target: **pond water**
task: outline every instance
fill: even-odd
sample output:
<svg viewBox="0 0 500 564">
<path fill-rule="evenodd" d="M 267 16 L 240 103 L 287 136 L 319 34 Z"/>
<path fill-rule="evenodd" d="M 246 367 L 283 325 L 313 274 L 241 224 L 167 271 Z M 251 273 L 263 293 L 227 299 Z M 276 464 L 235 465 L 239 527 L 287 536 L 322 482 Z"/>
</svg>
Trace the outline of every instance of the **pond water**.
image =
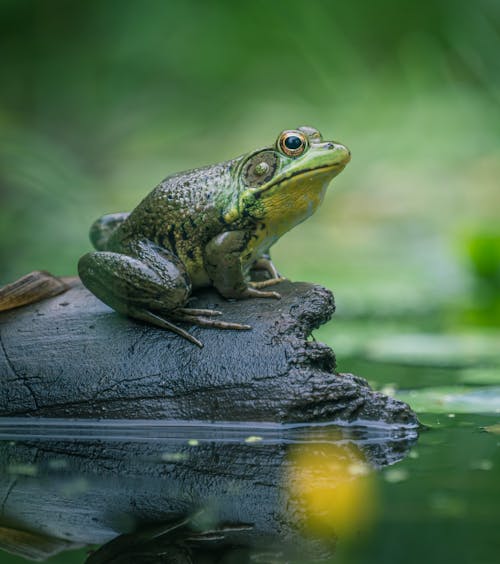
<svg viewBox="0 0 500 564">
<path fill-rule="evenodd" d="M 424 426 L 421 430 L 404 429 L 320 426 L 232 425 L 124 424 L 80 423 L 67 424 L 4 420 L 0 428 L 0 486 L 2 493 L 1 546 L 33 555 L 62 551 L 46 561 L 52 563 L 147 562 L 247 562 L 424 563 L 496 564 L 500 550 L 499 520 L 500 514 L 500 337 L 494 332 L 443 334 L 390 322 L 379 324 L 342 318 L 318 331 L 318 339 L 335 343 L 340 369 L 366 377 L 374 387 L 411 403 Z M 23 557 L 0 552 L 0 564 L 27 562 Z M 20 536 L 16 529 L 30 529 L 32 535 Z M 97 550 L 121 533 L 119 539 Z"/>
</svg>

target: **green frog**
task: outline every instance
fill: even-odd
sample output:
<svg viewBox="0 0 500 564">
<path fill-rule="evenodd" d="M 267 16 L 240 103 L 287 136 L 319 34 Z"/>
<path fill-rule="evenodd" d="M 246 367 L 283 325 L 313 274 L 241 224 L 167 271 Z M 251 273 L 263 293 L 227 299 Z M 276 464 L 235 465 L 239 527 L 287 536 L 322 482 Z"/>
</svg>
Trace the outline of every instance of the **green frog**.
<svg viewBox="0 0 500 564">
<path fill-rule="evenodd" d="M 200 346 L 201 342 L 176 323 L 180 322 L 223 329 L 248 330 L 251 326 L 221 320 L 219 311 L 188 307 L 193 290 L 212 285 L 226 299 L 280 298 L 279 293 L 267 288 L 283 280 L 269 257 L 269 249 L 283 234 L 312 215 L 322 202 L 328 184 L 350 161 L 350 150 L 335 141 L 324 141 L 319 131 L 311 127 L 305 126 L 281 132 L 275 143 L 225 162 L 171 175 L 150 192 L 132 212 L 105 215 L 91 226 L 90 237 L 96 251 L 85 254 L 79 261 L 79 274 L 84 285 L 100 299 L 118 312 L 172 331 Z M 251 270 L 267 270 L 269 279 L 258 282 L 251 281 Z"/>
</svg>

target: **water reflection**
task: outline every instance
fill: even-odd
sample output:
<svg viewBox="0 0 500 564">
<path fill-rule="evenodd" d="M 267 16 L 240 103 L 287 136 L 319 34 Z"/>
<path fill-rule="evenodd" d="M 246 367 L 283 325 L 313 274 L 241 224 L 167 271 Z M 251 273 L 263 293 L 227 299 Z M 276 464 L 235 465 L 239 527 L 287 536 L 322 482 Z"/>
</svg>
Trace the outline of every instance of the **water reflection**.
<svg viewBox="0 0 500 564">
<path fill-rule="evenodd" d="M 108 423 L 11 420 L 0 425 L 0 489 L 1 495 L 0 544 L 9 551 L 29 557 L 41 557 L 79 546 L 104 545 L 89 554 L 88 563 L 163 562 L 264 562 L 300 561 L 325 558 L 333 553 L 337 535 L 348 535 L 368 524 L 376 508 L 376 493 L 370 475 L 374 470 L 394 463 L 406 456 L 417 437 L 416 431 L 407 429 L 339 427 L 331 426 L 222 425 L 159 423 Z"/>
</svg>

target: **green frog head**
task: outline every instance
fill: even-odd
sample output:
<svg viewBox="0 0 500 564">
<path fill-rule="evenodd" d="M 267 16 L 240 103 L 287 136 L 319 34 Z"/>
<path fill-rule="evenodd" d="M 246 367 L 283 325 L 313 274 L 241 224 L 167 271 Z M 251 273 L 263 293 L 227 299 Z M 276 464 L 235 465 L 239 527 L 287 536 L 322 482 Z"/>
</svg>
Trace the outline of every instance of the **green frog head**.
<svg viewBox="0 0 500 564">
<path fill-rule="evenodd" d="M 239 188 L 238 202 L 225 216 L 226 221 L 230 222 L 249 216 L 257 220 L 264 220 L 273 225 L 274 234 L 279 236 L 311 215 L 320 205 L 329 182 L 342 171 L 350 159 L 350 151 L 344 146 L 334 141 L 324 141 L 319 131 L 311 127 L 304 126 L 293 130 L 285 130 L 278 137 L 274 145 L 253 152 L 242 158 L 235 172 Z"/>
</svg>

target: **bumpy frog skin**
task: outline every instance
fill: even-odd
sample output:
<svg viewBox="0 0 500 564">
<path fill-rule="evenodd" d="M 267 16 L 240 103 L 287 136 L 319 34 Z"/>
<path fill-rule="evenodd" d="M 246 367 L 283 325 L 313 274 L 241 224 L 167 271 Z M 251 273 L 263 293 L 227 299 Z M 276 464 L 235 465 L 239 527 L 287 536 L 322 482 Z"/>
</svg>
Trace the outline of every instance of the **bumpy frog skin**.
<svg viewBox="0 0 500 564">
<path fill-rule="evenodd" d="M 322 202 L 328 184 L 350 161 L 350 151 L 341 144 L 323 140 L 320 132 L 310 126 L 281 132 L 275 144 L 225 162 L 171 175 L 164 180 L 131 212 L 103 216 L 92 225 L 90 237 L 97 251 L 86 254 L 79 261 L 79 274 L 86 287 L 105 303 L 121 313 L 173 331 L 201 347 L 200 341 L 173 323 L 177 321 L 225 329 L 251 329 L 248 325 L 226 322 L 216 319 L 220 312 L 186 307 L 193 289 L 213 285 L 224 298 L 280 298 L 279 293 L 261 289 L 278 283 L 282 280 L 269 257 L 269 249 L 283 234 L 312 215 Z M 250 271 L 258 269 L 267 270 L 271 278 L 263 282 L 251 282 Z"/>
</svg>

